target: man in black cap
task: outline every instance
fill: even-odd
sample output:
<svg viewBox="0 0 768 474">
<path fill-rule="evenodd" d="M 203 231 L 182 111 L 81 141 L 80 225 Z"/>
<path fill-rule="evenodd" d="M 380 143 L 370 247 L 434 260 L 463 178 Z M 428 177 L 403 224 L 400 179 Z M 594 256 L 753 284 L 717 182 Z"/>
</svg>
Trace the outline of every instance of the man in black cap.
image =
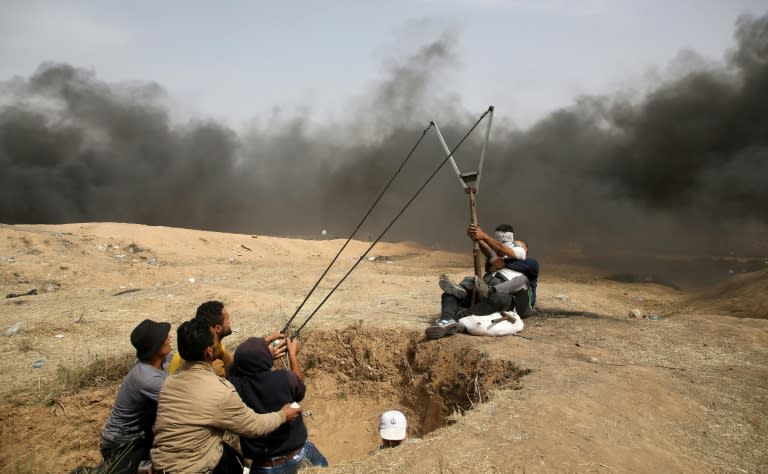
<svg viewBox="0 0 768 474">
<path fill-rule="evenodd" d="M 143 460 L 148 460 L 154 437 L 152 428 L 156 418 L 158 394 L 167 375 L 163 366 L 171 349 L 170 323 L 164 322 L 155 322 L 145 318 L 132 332 L 130 337 L 131 343 L 135 348 L 138 361 L 130 370 L 122 383 L 111 413 L 103 429 L 100 449 L 105 462 L 101 466 L 108 469 L 109 473 L 136 473 L 139 463 Z"/>
</svg>

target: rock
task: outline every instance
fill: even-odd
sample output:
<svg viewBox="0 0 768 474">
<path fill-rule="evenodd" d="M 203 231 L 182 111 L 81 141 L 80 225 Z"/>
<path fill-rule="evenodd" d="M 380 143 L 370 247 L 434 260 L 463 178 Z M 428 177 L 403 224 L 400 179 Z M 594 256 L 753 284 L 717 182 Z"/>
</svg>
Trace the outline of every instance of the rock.
<svg viewBox="0 0 768 474">
<path fill-rule="evenodd" d="M 588 362 L 591 363 L 595 364 L 598 363 L 598 359 L 592 356 L 591 355 L 588 359 Z"/>
<path fill-rule="evenodd" d="M 22 326 L 22 322 L 17 322 L 3 333 L 4 336 L 9 337 L 13 336 L 19 332 Z"/>
<path fill-rule="evenodd" d="M 630 310 L 628 316 L 630 318 L 642 318 L 643 316 L 643 312 L 636 308 L 634 308 Z"/>
<path fill-rule="evenodd" d="M 569 299 L 570 298 L 566 295 L 561 294 L 557 295 L 556 295 L 553 297 L 562 301 L 568 301 Z"/>
</svg>

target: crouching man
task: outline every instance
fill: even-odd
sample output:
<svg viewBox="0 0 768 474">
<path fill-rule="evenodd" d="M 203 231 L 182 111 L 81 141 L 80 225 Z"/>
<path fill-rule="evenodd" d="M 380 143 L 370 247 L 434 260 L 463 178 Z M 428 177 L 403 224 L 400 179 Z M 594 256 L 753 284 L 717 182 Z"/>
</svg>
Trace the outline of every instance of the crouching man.
<svg viewBox="0 0 768 474">
<path fill-rule="evenodd" d="M 151 454 L 155 474 L 174 473 L 242 473 L 242 456 L 221 440 L 226 430 L 245 437 L 257 437 L 270 433 L 287 421 L 296 420 L 302 410 L 285 405 L 278 411 L 265 414 L 257 414 L 245 405 L 231 384 L 214 373 L 211 362 L 220 356 L 218 336 L 206 321 L 195 319 L 181 324 L 177 331 L 177 346 L 181 357 L 186 361 L 181 369 L 164 381 L 159 397 L 154 442 Z"/>
<path fill-rule="evenodd" d="M 121 386 L 111 413 L 103 429 L 100 449 L 104 460 L 101 469 L 115 474 L 135 473 L 141 461 L 148 459 L 153 440 L 152 426 L 155 421 L 158 395 L 166 376 L 162 366 L 171 350 L 170 324 L 166 322 L 157 322 L 146 319 L 133 330 L 130 336 L 131 343 L 136 349 L 137 363 L 130 369 Z"/>
</svg>

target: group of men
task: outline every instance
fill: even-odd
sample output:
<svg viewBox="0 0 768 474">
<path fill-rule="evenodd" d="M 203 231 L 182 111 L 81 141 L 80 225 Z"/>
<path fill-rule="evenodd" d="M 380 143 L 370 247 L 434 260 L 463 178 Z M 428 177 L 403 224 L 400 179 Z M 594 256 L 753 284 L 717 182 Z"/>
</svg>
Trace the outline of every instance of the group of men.
<svg viewBox="0 0 768 474">
<path fill-rule="evenodd" d="M 101 452 L 104 459 L 101 471 L 113 473 L 135 473 L 146 465 L 156 474 L 193 472 L 223 474 L 242 473 L 245 463 L 243 455 L 222 440 L 226 431 L 238 435 L 242 452 L 251 462 L 250 473 L 295 473 L 301 463 L 327 467 L 327 460 L 308 439 L 299 404 L 307 391 L 297 359 L 298 342 L 276 332 L 264 338 L 249 338 L 238 347 L 233 357 L 223 346 L 222 339 L 232 332 L 229 311 L 220 301 L 209 301 L 200 305 L 194 318 L 181 324 L 177 330 L 177 351 L 171 356 L 170 323 L 144 320 L 131 332 L 131 343 L 136 349 L 137 361 L 122 383 L 112 411 L 102 431 Z M 291 368 L 272 371 L 273 359 L 287 353 Z M 213 361 L 220 361 L 223 378 L 216 374 Z M 280 338 L 283 344 L 271 344 Z"/>
<path fill-rule="evenodd" d="M 177 330 L 177 352 L 171 352 L 171 324 L 145 319 L 132 332 L 130 338 L 138 360 L 124 379 L 101 436 L 102 471 L 114 473 L 134 473 L 146 467 L 156 474 L 196 472 L 220 474 L 242 473 L 246 458 L 251 460 L 250 473 L 295 473 L 301 465 L 328 466 L 327 460 L 309 440 L 299 404 L 307 392 L 297 357 L 298 342 L 276 332 L 263 338 L 252 337 L 240 344 L 232 356 L 221 341 L 232 332 L 229 310 L 220 301 L 209 301 L 199 305 L 194 318 L 181 324 Z M 515 239 L 513 227 L 503 223 L 491 236 L 475 225 L 470 225 L 466 234 L 478 243 L 487 260 L 484 278 L 467 277 L 457 285 L 444 276 L 440 278 L 441 295 L 441 316 L 425 333 L 430 340 L 459 332 L 458 320 L 465 315 L 485 315 L 514 309 L 522 318 L 529 316 L 534 306 L 538 263 L 527 255 L 527 243 Z M 397 446 L 405 437 L 406 421 L 401 412 L 387 411 L 381 418 L 382 447 Z M 242 454 L 223 441 L 226 431 L 239 435 Z M 272 370 L 273 360 L 288 353 L 290 369 Z M 89 472 L 80 467 L 72 472 Z"/>
<path fill-rule="evenodd" d="M 536 289 L 539 270 L 539 263 L 528 255 L 528 246 L 524 241 L 515 239 L 513 226 L 507 224 L 502 224 L 496 227 L 493 237 L 476 225 L 470 225 L 467 230 L 467 235 L 474 241 L 478 242 L 480 249 L 486 258 L 485 273 L 481 279 L 476 276 L 465 277 L 458 285 L 443 275 L 438 282 L 442 290 L 440 318 L 431 326 L 426 329 L 425 334 L 428 339 L 436 339 L 459 332 L 462 328 L 458 321 L 465 316 L 472 315 L 481 316 L 514 309 L 524 319 L 532 314 L 536 299 Z"/>
</svg>

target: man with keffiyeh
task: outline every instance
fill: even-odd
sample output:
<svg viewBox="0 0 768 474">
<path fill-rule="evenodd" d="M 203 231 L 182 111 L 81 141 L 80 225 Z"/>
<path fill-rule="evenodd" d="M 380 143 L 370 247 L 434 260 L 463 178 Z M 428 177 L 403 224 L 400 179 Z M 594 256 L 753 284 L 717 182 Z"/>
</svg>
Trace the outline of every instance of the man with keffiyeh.
<svg viewBox="0 0 768 474">
<path fill-rule="evenodd" d="M 532 313 L 532 308 L 535 303 L 535 292 L 539 266 L 537 261 L 527 256 L 527 243 L 514 239 L 514 228 L 508 224 L 501 224 L 495 230 L 493 238 L 476 225 L 470 225 L 467 230 L 468 237 L 480 243 L 480 248 L 486 257 L 486 273 L 482 279 L 473 276 L 464 278 L 458 285 L 452 282 L 444 275 L 440 277 L 439 285 L 444 292 L 441 297 L 441 317 L 425 331 L 428 339 L 436 339 L 459 332 L 458 319 L 466 315 L 485 315 L 514 308 L 521 317 L 529 317 Z M 471 298 L 472 292 L 476 287 L 479 301 L 472 306 Z"/>
</svg>

